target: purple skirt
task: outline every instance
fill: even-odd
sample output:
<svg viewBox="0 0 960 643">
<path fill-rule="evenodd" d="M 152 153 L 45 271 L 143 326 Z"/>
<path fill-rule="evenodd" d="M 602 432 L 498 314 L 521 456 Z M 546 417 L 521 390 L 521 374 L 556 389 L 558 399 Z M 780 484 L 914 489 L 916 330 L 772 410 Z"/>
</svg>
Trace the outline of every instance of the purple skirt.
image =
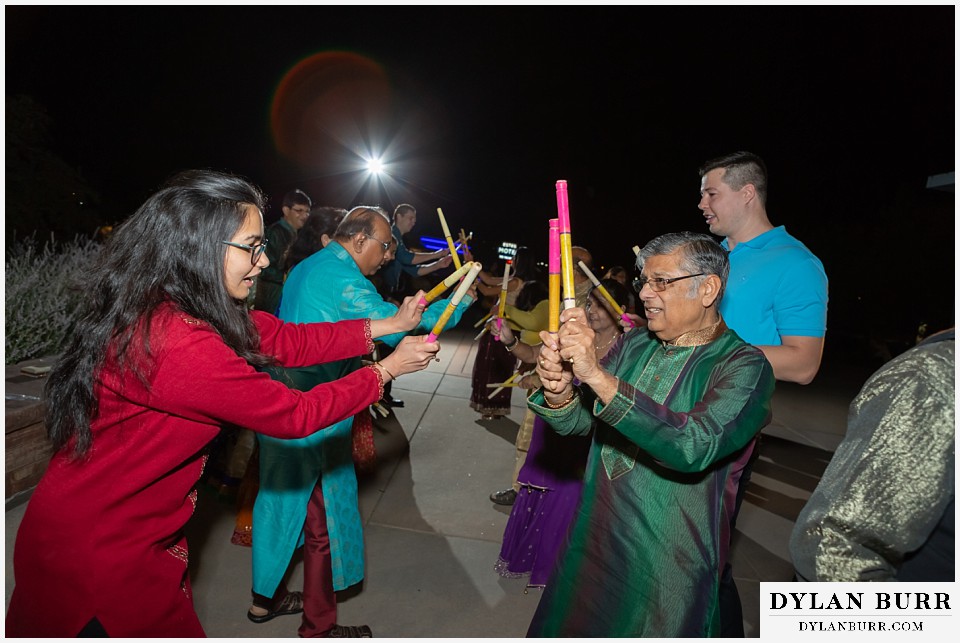
<svg viewBox="0 0 960 643">
<path fill-rule="evenodd" d="M 537 417 L 534 424 L 530 447 L 518 480 L 521 486 L 506 526 L 501 551 L 494 569 L 502 576 L 510 578 L 530 576 L 528 586 L 545 586 L 555 564 L 580 499 L 583 475 L 591 438 L 587 436 L 559 436 L 541 418 Z"/>
</svg>

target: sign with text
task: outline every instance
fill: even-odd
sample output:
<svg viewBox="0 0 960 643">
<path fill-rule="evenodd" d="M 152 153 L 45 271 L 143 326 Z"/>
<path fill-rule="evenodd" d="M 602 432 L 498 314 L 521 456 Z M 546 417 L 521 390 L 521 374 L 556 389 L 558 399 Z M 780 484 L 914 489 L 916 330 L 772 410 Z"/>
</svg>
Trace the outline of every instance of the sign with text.
<svg viewBox="0 0 960 643">
<path fill-rule="evenodd" d="M 766 640 L 788 636 L 792 640 L 810 635 L 847 640 L 851 638 L 887 636 L 910 638 L 951 638 L 957 624 L 953 619 L 955 605 L 960 599 L 955 583 L 917 583 L 895 582 L 860 583 L 811 583 L 799 582 L 777 583 L 760 583 L 760 637 Z"/>
</svg>

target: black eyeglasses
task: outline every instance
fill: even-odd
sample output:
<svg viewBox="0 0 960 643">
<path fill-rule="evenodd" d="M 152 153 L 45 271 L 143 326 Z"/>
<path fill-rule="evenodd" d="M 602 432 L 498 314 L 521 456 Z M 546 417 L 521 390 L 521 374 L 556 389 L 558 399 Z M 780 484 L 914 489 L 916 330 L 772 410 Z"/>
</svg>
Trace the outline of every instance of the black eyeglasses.
<svg viewBox="0 0 960 643">
<path fill-rule="evenodd" d="M 267 241 L 265 238 L 262 242 L 254 245 L 250 245 L 229 241 L 222 241 L 223 244 L 245 250 L 251 253 L 251 265 L 256 265 L 266 249 Z"/>
<path fill-rule="evenodd" d="M 678 281 L 694 277 L 702 276 L 706 273 L 696 273 L 698 274 L 689 275 L 673 278 L 648 278 L 638 277 L 634 278 L 632 284 L 635 291 L 639 294 L 644 285 L 650 285 L 651 289 L 656 292 L 663 292 L 671 284 Z"/>
</svg>

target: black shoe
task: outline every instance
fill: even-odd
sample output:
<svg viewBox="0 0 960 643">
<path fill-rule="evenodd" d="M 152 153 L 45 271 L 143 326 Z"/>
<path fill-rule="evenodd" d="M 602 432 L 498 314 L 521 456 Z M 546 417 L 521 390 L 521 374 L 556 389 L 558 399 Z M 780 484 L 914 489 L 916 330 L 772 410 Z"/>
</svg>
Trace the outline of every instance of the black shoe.
<svg viewBox="0 0 960 643">
<path fill-rule="evenodd" d="M 517 496 L 517 492 L 511 488 L 506 490 L 495 492 L 490 495 L 490 500 L 499 505 L 509 506 L 514 504 Z"/>
<path fill-rule="evenodd" d="M 390 396 L 385 396 L 382 401 L 382 402 L 391 407 L 404 408 L 404 401 Z"/>
<path fill-rule="evenodd" d="M 295 591 L 287 594 L 271 608 L 265 608 L 259 605 L 255 607 L 268 610 L 266 614 L 261 615 L 257 615 L 248 610 L 247 615 L 249 620 L 255 623 L 264 623 L 278 616 L 301 613 L 303 610 L 303 596 L 301 591 Z"/>
</svg>

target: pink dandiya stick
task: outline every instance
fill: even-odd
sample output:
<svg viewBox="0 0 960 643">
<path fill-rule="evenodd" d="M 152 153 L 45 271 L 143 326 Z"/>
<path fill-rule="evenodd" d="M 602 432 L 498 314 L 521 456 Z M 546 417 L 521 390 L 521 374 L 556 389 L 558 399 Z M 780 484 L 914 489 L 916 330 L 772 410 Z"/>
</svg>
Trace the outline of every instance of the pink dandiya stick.
<svg viewBox="0 0 960 643">
<path fill-rule="evenodd" d="M 474 262 L 469 271 L 463 279 L 430 333 L 425 341 L 429 343 L 435 342 L 438 336 L 443 329 L 452 314 L 476 278 L 483 266 L 478 262 Z"/>
<path fill-rule="evenodd" d="M 572 251 L 571 232 L 567 184 L 566 180 L 557 180 L 556 188 L 560 241 L 561 263 L 561 281 L 563 293 L 562 301 L 564 310 L 571 308 L 576 306 L 576 292 L 574 280 L 574 270 L 572 258 Z"/>
<path fill-rule="evenodd" d="M 512 261 L 506 259 L 504 266 L 504 271 L 501 290 L 498 303 L 498 315 L 496 321 L 498 332 L 502 330 L 503 319 L 505 312 L 506 301 L 508 289 L 509 277 L 509 272 Z M 495 341 L 501 341 L 499 335 L 495 337 Z"/>
<path fill-rule="evenodd" d="M 549 258 L 548 265 L 549 307 L 548 332 L 555 333 L 559 331 L 560 296 L 561 286 L 561 261 L 559 223 L 559 219 L 549 219 Z"/>
<path fill-rule="evenodd" d="M 421 305 L 425 305 L 435 300 L 449 288 L 455 284 L 469 271 L 472 266 L 473 262 L 468 262 L 445 278 L 422 297 L 420 301 Z"/>
<path fill-rule="evenodd" d="M 441 208 L 438 207 L 437 210 L 442 229 L 446 239 L 455 268 L 460 269 L 461 265 L 451 234 Z"/>
<path fill-rule="evenodd" d="M 581 261 L 577 263 L 581 269 L 588 277 L 594 285 L 596 289 L 608 302 L 619 317 L 626 323 L 628 328 L 634 328 L 635 324 L 627 315 L 623 309 L 616 301 L 609 292 L 600 282 L 588 267 Z"/>
</svg>

